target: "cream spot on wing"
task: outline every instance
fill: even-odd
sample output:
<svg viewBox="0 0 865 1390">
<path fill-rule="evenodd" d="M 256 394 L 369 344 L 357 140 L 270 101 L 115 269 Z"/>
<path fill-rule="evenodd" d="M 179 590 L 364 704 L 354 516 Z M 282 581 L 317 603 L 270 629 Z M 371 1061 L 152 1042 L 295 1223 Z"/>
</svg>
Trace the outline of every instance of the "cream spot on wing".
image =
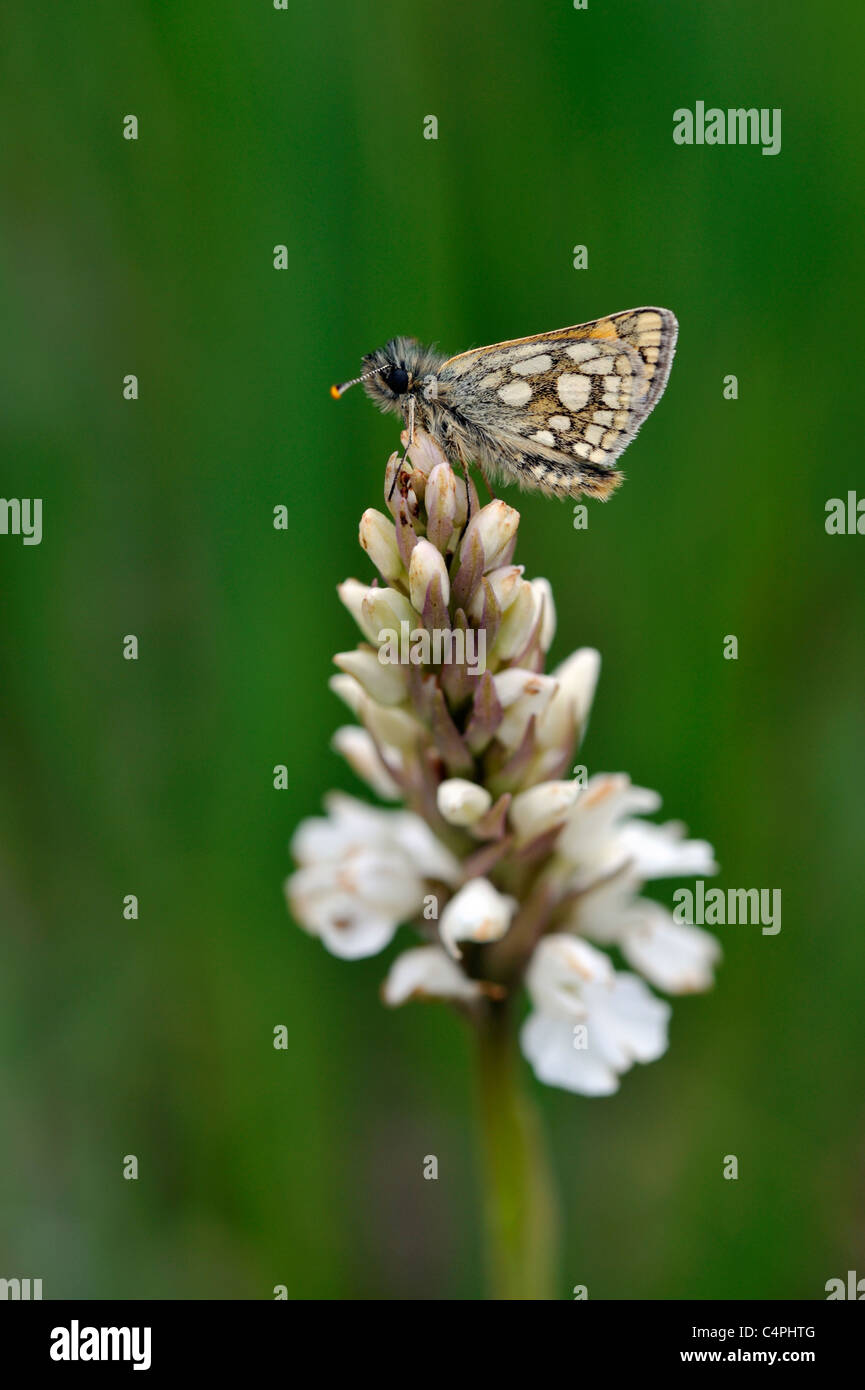
<svg viewBox="0 0 865 1390">
<path fill-rule="evenodd" d="M 514 406 L 521 406 L 527 403 L 532 397 L 532 389 L 528 382 L 518 380 L 509 382 L 498 389 L 498 397 L 506 404 Z"/>
<path fill-rule="evenodd" d="M 611 389 L 605 392 L 602 398 L 604 404 L 614 409 L 618 407 L 624 403 L 623 394 L 616 391 L 613 386 Z"/>
<path fill-rule="evenodd" d="M 607 432 L 604 436 L 601 442 L 603 449 L 612 449 L 615 445 L 619 436 L 618 432 L 614 429 Z"/>
<path fill-rule="evenodd" d="M 566 354 L 574 361 L 578 363 L 588 360 L 597 356 L 598 352 L 597 343 L 586 341 L 581 341 L 568 346 L 565 350 Z"/>
<path fill-rule="evenodd" d="M 628 419 L 628 411 L 619 411 L 615 414 L 613 424 L 620 429 L 624 428 Z"/>
<path fill-rule="evenodd" d="M 585 459 L 589 457 L 590 451 L 590 446 L 586 443 L 582 441 L 573 445 L 573 452 L 580 457 Z"/>
<path fill-rule="evenodd" d="M 508 348 L 507 353 L 511 360 L 515 358 L 521 359 L 535 355 L 538 351 L 538 344 L 536 340 L 535 342 L 523 344 L 516 348 Z"/>
<path fill-rule="evenodd" d="M 549 428 L 558 432 L 565 432 L 570 429 L 571 421 L 569 417 L 561 415 L 556 415 L 549 418 L 547 422 Z"/>
<path fill-rule="evenodd" d="M 446 364 L 448 372 L 459 377 L 475 365 L 474 356 L 470 354 L 463 357 L 452 360 Z"/>
<path fill-rule="evenodd" d="M 491 390 L 497 387 L 501 382 L 504 376 L 504 372 L 500 370 L 491 373 L 486 376 L 478 383 L 479 389 L 486 389 Z"/>
<path fill-rule="evenodd" d="M 608 357 L 595 357 L 582 363 L 582 372 L 594 375 L 606 375 L 613 369 L 613 360 Z"/>
<path fill-rule="evenodd" d="M 612 410 L 596 410 L 593 414 L 593 419 L 596 424 L 603 425 L 613 425 L 614 419 Z"/>
<path fill-rule="evenodd" d="M 513 365 L 512 370 L 521 375 L 529 375 L 549 371 L 552 366 L 552 358 L 547 354 L 540 354 Z"/>
<path fill-rule="evenodd" d="M 596 445 L 600 444 L 603 434 L 603 429 L 597 425 L 590 425 L 584 429 L 584 438 L 591 444 Z"/>
<path fill-rule="evenodd" d="M 601 448 L 595 448 L 589 456 L 590 461 L 597 463 L 605 463 L 607 459 L 606 453 Z"/>
<path fill-rule="evenodd" d="M 531 437 L 544 445 L 551 446 L 555 446 L 555 439 L 553 434 L 547 430 L 539 430 Z"/>
<path fill-rule="evenodd" d="M 616 359 L 615 366 L 616 372 L 620 375 L 630 375 L 632 370 L 631 362 L 627 355 L 623 353 Z"/>
<path fill-rule="evenodd" d="M 580 374 L 572 374 L 564 373 L 559 376 L 557 383 L 557 392 L 562 403 L 568 410 L 577 411 L 583 408 L 588 401 L 591 390 L 591 383 L 588 378 Z"/>
</svg>

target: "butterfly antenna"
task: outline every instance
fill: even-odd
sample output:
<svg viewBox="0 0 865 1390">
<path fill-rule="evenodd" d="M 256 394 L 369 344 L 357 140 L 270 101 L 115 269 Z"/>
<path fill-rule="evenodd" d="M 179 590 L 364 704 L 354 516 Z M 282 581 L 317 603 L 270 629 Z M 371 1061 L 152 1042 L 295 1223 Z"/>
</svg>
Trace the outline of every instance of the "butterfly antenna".
<svg viewBox="0 0 865 1390">
<path fill-rule="evenodd" d="M 374 369 L 358 377 L 338 385 L 331 385 L 330 389 L 330 393 L 333 399 L 337 400 L 352 386 L 361 382 L 371 376 L 376 375 L 376 369 Z"/>
</svg>

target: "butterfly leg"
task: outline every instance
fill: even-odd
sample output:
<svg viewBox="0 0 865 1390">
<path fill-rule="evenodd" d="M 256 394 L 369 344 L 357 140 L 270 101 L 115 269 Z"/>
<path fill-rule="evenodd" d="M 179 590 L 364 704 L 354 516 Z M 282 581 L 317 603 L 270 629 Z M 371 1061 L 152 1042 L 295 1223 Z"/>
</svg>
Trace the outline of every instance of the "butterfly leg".
<svg viewBox="0 0 865 1390">
<path fill-rule="evenodd" d="M 471 502 L 470 479 L 468 466 L 464 460 L 462 460 L 466 494 L 466 525 L 471 517 Z"/>
<path fill-rule="evenodd" d="M 409 417 L 407 425 L 407 440 L 404 453 L 395 472 L 387 500 L 390 501 L 401 474 L 410 448 L 414 443 L 415 405 L 414 397 L 409 396 Z"/>
<path fill-rule="evenodd" d="M 497 497 L 489 480 L 483 468 L 482 464 L 478 464 L 478 466 L 491 500 L 497 500 Z"/>
</svg>

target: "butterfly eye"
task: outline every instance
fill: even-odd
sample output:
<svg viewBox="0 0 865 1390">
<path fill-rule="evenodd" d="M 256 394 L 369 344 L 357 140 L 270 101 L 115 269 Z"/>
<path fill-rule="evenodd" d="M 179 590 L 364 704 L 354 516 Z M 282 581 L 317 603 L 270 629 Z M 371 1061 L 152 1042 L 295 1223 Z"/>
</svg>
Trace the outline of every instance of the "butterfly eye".
<svg viewBox="0 0 865 1390">
<path fill-rule="evenodd" d="M 400 395 L 406 392 L 408 388 L 409 380 L 407 372 L 403 369 L 398 367 L 393 367 L 385 378 L 386 382 L 389 387 L 395 394 Z"/>
</svg>

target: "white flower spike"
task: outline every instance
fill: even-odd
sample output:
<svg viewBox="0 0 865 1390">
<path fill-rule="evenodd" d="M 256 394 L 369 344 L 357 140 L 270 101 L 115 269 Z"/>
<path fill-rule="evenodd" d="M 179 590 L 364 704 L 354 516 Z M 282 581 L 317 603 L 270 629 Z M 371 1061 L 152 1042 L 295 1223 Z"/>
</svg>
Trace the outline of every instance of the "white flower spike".
<svg viewBox="0 0 865 1390">
<path fill-rule="evenodd" d="M 512 559 L 520 517 L 501 500 L 479 508 L 474 486 L 454 474 L 438 447 L 417 431 L 402 469 L 395 454 L 387 465 L 385 492 L 391 517 L 371 508 L 361 517 L 360 541 L 379 573 L 373 585 L 347 579 L 338 592 L 365 639 L 355 651 L 339 653 L 331 687 L 361 723 L 337 730 L 332 744 L 373 793 L 411 809 L 381 810 L 339 793 L 326 799 L 327 815 L 302 822 L 291 845 L 298 866 L 285 887 L 294 918 L 335 955 L 352 960 L 385 950 L 401 926 L 414 927 L 424 942 L 395 958 L 382 989 L 387 1005 L 428 997 L 450 1001 L 475 1021 L 480 1035 L 502 1017 L 513 1030 L 521 988 L 526 987 L 533 1007 L 521 1030 L 522 1050 L 540 1081 L 584 1095 L 611 1095 L 628 1069 L 664 1054 L 670 1008 L 652 989 L 675 995 L 711 988 L 721 949 L 709 932 L 675 922 L 668 908 L 641 895 L 646 882 L 669 877 L 702 877 L 717 871 L 709 843 L 688 839 L 681 824 L 647 821 L 661 806 L 657 793 L 633 785 L 626 774 L 593 774 L 584 785 L 574 774 L 575 755 L 588 723 L 600 667 L 598 651 L 582 647 L 548 673 L 545 660 L 557 627 L 552 590 L 546 579 L 527 580 Z M 404 622 L 413 631 L 443 627 L 449 640 L 420 650 L 419 664 L 383 662 L 383 629 L 399 630 Z M 483 638 L 487 661 L 473 666 L 465 654 Z M 631 969 L 617 972 L 606 949 L 616 949 Z"/>
</svg>

